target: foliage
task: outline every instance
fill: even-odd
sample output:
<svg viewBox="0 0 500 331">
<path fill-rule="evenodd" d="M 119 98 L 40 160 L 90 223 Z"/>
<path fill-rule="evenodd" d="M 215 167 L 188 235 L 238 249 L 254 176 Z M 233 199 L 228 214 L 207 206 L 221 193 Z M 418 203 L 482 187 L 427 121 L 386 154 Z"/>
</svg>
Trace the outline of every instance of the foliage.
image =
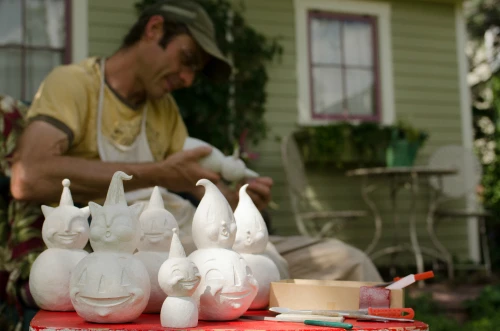
<svg viewBox="0 0 500 331">
<path fill-rule="evenodd" d="M 305 127 L 296 134 L 296 138 L 302 153 L 305 162 L 331 165 L 332 163 L 339 168 L 344 168 L 364 166 L 380 166 L 385 165 L 386 152 L 391 143 L 395 140 L 406 140 L 410 142 L 418 142 L 422 143 L 426 140 L 428 136 L 426 132 L 419 130 L 407 123 L 401 122 L 395 125 L 389 125 L 385 126 L 368 122 L 357 124 L 345 122 L 322 126 Z"/>
<path fill-rule="evenodd" d="M 257 143 L 266 136 L 267 128 L 264 118 L 265 106 L 267 97 L 265 89 L 268 78 L 266 65 L 282 54 L 282 48 L 277 39 L 270 39 L 254 29 L 246 22 L 240 10 L 235 10 L 229 0 L 197 0 L 206 10 L 213 20 L 216 31 L 218 44 L 224 54 L 232 56 L 235 69 L 234 82 L 234 106 L 229 106 L 230 94 L 229 83 L 216 85 L 211 83 L 204 77 L 200 77 L 199 82 L 190 88 L 177 91 L 173 93 L 191 136 L 210 142 L 226 153 L 232 152 L 234 144 L 239 141 L 240 136 L 245 135 L 253 144 Z M 228 16 L 232 9 L 234 14 L 230 30 L 233 36 L 233 43 L 226 40 Z M 162 0 L 141 0 L 135 6 L 138 11 L 153 3 Z"/>
<path fill-rule="evenodd" d="M 478 39 L 482 40 L 486 31 L 491 28 L 500 26 L 500 0 L 469 0 L 467 8 L 467 29 L 470 36 L 474 39 Z"/>
</svg>

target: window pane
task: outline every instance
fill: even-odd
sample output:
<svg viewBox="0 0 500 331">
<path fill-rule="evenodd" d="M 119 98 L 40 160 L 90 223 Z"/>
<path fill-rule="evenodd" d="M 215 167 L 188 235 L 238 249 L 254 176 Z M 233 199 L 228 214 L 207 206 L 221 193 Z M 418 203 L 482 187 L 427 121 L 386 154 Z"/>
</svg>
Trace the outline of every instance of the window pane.
<svg viewBox="0 0 500 331">
<path fill-rule="evenodd" d="M 38 46 L 47 46 L 55 48 L 60 48 L 64 47 L 65 39 L 65 0 L 26 0 L 26 44 Z"/>
<path fill-rule="evenodd" d="M 26 97 L 28 100 L 32 100 L 37 91 L 40 84 L 49 72 L 56 66 L 61 64 L 63 60 L 63 56 L 61 52 L 37 50 L 35 51 L 27 51 L 26 56 Z"/>
<path fill-rule="evenodd" d="M 18 49 L 11 49 L 5 48 L 0 50 L 0 93 L 8 95 L 16 99 L 21 99 L 21 88 L 22 84 L 21 67 L 21 51 Z"/>
<path fill-rule="evenodd" d="M 374 90 L 375 92 L 374 79 L 374 73 L 370 70 L 346 69 L 347 93 L 347 103 L 350 115 L 375 115 L 375 105 Z"/>
<path fill-rule="evenodd" d="M 346 65 L 369 66 L 370 68 L 373 64 L 373 47 L 372 26 L 370 23 L 361 21 L 346 21 L 343 23 L 344 49 L 345 61 Z"/>
<path fill-rule="evenodd" d="M 335 68 L 314 68 L 312 73 L 313 77 L 314 87 L 313 95 L 314 105 L 313 113 L 322 115 L 329 114 L 342 114 L 344 110 L 343 103 L 342 77 L 342 73 L 341 69 Z"/>
<path fill-rule="evenodd" d="M 311 20 L 311 34 L 310 38 L 311 42 L 312 60 L 313 63 L 335 64 L 341 64 L 341 50 L 340 27 L 340 22 L 336 20 L 326 18 L 312 17 Z"/>
<path fill-rule="evenodd" d="M 0 0 L 0 44 L 5 44 L 10 43 L 21 44 L 22 40 L 22 27 L 21 4 L 21 0 Z"/>
</svg>

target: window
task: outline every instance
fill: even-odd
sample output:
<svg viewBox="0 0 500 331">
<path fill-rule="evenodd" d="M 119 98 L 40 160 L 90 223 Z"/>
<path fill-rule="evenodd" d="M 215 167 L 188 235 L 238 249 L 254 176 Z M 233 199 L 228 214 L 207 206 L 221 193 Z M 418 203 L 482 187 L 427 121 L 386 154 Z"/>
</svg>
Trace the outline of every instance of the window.
<svg viewBox="0 0 500 331">
<path fill-rule="evenodd" d="M 61 64 L 70 62 L 70 24 L 69 20 L 70 6 L 70 0 L 0 0 L 0 73 L 0 93 L 9 95 L 19 100 L 31 101 L 41 82 L 54 67 Z"/>
<path fill-rule="evenodd" d="M 376 17 L 370 16 L 359 16 L 320 11 L 309 11 L 309 56 L 311 97 L 311 109 L 313 118 L 379 120 L 379 93 L 377 50 Z"/>
<path fill-rule="evenodd" d="M 296 48 L 297 52 L 299 124 L 306 125 L 323 124 L 336 121 L 377 121 L 383 123 L 392 123 L 394 116 L 394 106 L 392 72 L 392 60 L 390 26 L 390 4 L 377 2 L 330 0 L 295 0 L 296 28 Z"/>
</svg>

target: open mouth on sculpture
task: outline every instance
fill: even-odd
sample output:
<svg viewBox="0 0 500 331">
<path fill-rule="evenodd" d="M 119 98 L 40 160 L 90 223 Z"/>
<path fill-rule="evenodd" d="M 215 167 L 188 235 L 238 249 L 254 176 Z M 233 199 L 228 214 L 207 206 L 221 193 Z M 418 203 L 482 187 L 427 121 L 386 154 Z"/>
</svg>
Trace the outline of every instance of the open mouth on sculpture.
<svg viewBox="0 0 500 331">
<path fill-rule="evenodd" d="M 234 300 L 242 299 L 249 295 L 251 291 L 249 290 L 241 292 L 222 293 L 221 292 L 220 296 L 227 299 Z"/>
<path fill-rule="evenodd" d="M 199 280 L 197 279 L 193 279 L 195 280 L 180 281 L 181 285 L 185 288 L 187 289 L 191 289 L 197 284 Z"/>
<path fill-rule="evenodd" d="M 66 233 L 62 234 L 57 234 L 58 238 L 65 242 L 72 241 L 75 239 L 78 234 L 76 233 Z"/>
<path fill-rule="evenodd" d="M 133 295 L 131 294 L 132 295 L 110 298 L 98 298 L 90 297 L 79 295 L 78 297 L 81 301 L 90 306 L 99 307 L 112 307 L 117 306 L 126 302 L 131 299 Z"/>
<path fill-rule="evenodd" d="M 164 234 L 165 233 L 159 232 L 161 233 L 145 233 L 144 235 L 149 239 L 158 240 L 163 238 Z"/>
</svg>

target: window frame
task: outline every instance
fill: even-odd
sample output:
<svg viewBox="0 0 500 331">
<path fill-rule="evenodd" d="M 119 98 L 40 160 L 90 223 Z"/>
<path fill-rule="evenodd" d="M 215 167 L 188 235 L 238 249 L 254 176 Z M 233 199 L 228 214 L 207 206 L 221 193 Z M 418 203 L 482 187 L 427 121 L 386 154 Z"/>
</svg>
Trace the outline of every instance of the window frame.
<svg viewBox="0 0 500 331">
<path fill-rule="evenodd" d="M 377 16 L 367 15 L 350 14 L 321 10 L 308 10 L 308 49 L 309 69 L 310 103 L 311 117 L 315 119 L 336 120 L 352 120 L 373 121 L 378 122 L 380 119 L 380 89 L 379 72 L 378 49 L 377 20 Z M 374 114 L 370 115 L 333 114 L 319 114 L 315 113 L 314 90 L 313 67 L 315 66 L 313 62 L 311 30 L 311 23 L 314 18 L 322 18 L 339 21 L 343 26 L 343 22 L 350 21 L 362 22 L 370 24 L 371 29 L 372 41 L 373 63 L 372 72 L 374 76 Z M 343 97 L 342 102 L 345 109 L 346 104 L 346 96 L 347 82 L 346 70 L 352 66 L 346 65 L 344 57 L 344 47 L 341 48 L 342 56 L 341 64 L 338 66 L 342 72 L 342 85 Z M 342 36 L 341 42 L 345 41 Z"/>
<path fill-rule="evenodd" d="M 294 0 L 295 16 L 295 22 L 297 86 L 297 102 L 298 108 L 297 121 L 299 125 L 323 125 L 340 121 L 344 121 L 356 123 L 363 121 L 376 121 L 382 124 L 392 124 L 395 118 L 394 103 L 393 62 L 392 57 L 391 24 L 390 20 L 391 14 L 391 3 L 351 0 L 347 1 L 341 0 Z M 377 75 L 376 86 L 378 97 L 376 108 L 379 112 L 370 117 L 365 115 L 350 115 L 346 116 L 342 114 L 322 115 L 314 115 L 313 106 L 313 88 L 311 82 L 311 64 L 312 60 L 311 53 L 310 22 L 309 11 L 324 12 L 329 15 L 354 16 L 358 17 L 369 16 L 376 18 L 377 22 L 374 32 L 377 37 L 376 41 L 377 47 L 373 50 L 377 60 L 376 65 Z"/>
<path fill-rule="evenodd" d="M 64 40 L 65 44 L 63 48 L 47 46 L 27 45 L 25 40 L 26 22 L 26 0 L 16 0 L 21 2 L 21 19 L 22 39 L 21 43 L 10 43 L 0 44 L 0 50 L 20 50 L 21 54 L 20 65 L 21 70 L 20 75 L 21 73 L 21 100 L 27 100 L 26 89 L 27 91 L 27 51 L 47 51 L 60 53 L 63 59 L 62 64 L 67 64 L 72 62 L 72 34 L 73 30 L 72 23 L 72 0 L 64 0 L 65 9 L 64 10 L 65 38 Z"/>
</svg>

